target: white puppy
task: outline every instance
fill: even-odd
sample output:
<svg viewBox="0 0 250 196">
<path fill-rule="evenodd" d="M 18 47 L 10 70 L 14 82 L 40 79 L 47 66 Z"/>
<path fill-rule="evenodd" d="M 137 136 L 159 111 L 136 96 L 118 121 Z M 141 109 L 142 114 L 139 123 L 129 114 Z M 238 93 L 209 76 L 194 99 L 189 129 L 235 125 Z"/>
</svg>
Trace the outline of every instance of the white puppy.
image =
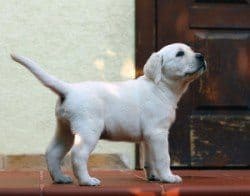
<svg viewBox="0 0 250 196">
<path fill-rule="evenodd" d="M 72 162 L 74 174 L 77 178 L 80 185 L 100 185 L 100 180 L 90 176 L 87 167 L 87 163 L 90 153 L 92 152 L 100 138 L 109 140 L 137 142 L 144 141 L 146 149 L 146 154 L 145 167 L 148 180 L 160 180 L 161 182 L 176 183 L 181 182 L 181 177 L 173 174 L 170 170 L 170 160 L 168 146 L 168 131 L 175 118 L 175 111 L 179 100 L 188 87 L 189 83 L 202 74 L 206 69 L 206 64 L 202 55 L 198 53 L 194 53 L 191 48 L 184 44 L 177 43 L 166 46 L 157 52 L 152 54 L 144 67 L 144 75 L 136 79 L 122 82 L 109 83 L 105 82 L 88 82 L 72 84 L 63 82 L 48 74 L 38 67 L 36 63 L 25 57 L 12 55 L 13 60 L 17 61 L 27 68 L 46 86 L 56 93 L 59 97 L 56 107 L 57 127 L 56 134 L 46 152 L 47 165 L 52 178 L 57 183 L 71 183 L 72 179 L 62 173 L 60 166 L 62 160 L 67 152 L 71 149 Z"/>
</svg>

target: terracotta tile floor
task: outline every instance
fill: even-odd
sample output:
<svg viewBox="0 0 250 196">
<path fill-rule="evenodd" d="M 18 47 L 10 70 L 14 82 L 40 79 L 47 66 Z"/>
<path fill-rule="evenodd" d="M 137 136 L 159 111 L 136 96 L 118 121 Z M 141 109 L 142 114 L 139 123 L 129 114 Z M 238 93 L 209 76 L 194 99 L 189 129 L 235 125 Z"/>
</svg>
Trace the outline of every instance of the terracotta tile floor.
<svg viewBox="0 0 250 196">
<path fill-rule="evenodd" d="M 173 172 L 182 176 L 184 181 L 180 184 L 167 184 L 151 182 L 146 181 L 142 171 L 118 170 L 99 171 L 92 171 L 91 174 L 102 180 L 102 185 L 97 187 L 83 187 L 78 186 L 74 178 L 74 184 L 66 185 L 61 185 L 53 184 L 47 172 L 48 171 L 36 171 L 32 172 L 28 171 L 4 171 L 0 172 L 0 195 L 48 195 L 58 195 L 62 196 L 71 195 L 116 195 L 120 196 L 125 195 L 164 195 L 168 196 L 187 195 L 193 196 L 198 195 L 230 195 L 234 196 L 241 195 L 250 195 L 250 170 L 178 170 Z"/>
</svg>

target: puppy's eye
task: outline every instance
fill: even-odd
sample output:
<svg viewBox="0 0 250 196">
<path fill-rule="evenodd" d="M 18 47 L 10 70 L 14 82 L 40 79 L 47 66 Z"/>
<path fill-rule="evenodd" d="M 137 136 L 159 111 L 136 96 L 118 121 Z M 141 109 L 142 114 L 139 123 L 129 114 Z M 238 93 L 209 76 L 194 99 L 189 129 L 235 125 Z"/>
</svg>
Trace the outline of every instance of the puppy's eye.
<svg viewBox="0 0 250 196">
<path fill-rule="evenodd" d="M 184 51 L 179 51 L 176 55 L 176 57 L 179 57 L 184 56 L 185 52 L 184 54 Z"/>
</svg>

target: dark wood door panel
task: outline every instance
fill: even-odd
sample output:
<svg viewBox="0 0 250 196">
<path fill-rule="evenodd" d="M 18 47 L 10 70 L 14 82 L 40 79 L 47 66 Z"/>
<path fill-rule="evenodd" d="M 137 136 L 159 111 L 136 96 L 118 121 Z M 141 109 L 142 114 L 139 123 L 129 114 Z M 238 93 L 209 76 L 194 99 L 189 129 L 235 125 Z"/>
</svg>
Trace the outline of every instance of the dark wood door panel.
<svg viewBox="0 0 250 196">
<path fill-rule="evenodd" d="M 202 28 L 215 29 L 219 28 L 220 29 L 249 29 L 250 27 L 250 6 L 243 4 L 229 4 L 205 3 L 207 4 L 201 3 L 203 4 L 196 4 L 190 7 L 189 14 L 190 12 L 190 17 L 189 24 L 190 28 Z"/>
<path fill-rule="evenodd" d="M 189 31 L 189 12 L 188 8 L 193 4 L 190 0 L 185 0 L 187 1 L 181 0 L 177 4 L 175 0 L 157 0 L 156 8 L 157 10 L 156 14 L 157 14 L 156 18 L 157 23 L 156 28 L 157 39 L 156 42 L 157 49 L 159 49 L 168 44 L 176 42 L 183 42 L 189 44 L 191 44 L 194 37 L 192 33 L 192 32 Z"/>
<path fill-rule="evenodd" d="M 191 166 L 220 167 L 231 166 L 229 167 L 250 166 L 249 152 L 250 146 L 249 136 L 250 132 L 249 121 L 250 99 L 250 63 L 249 59 L 250 53 L 250 9 L 249 5 L 237 4 L 218 4 L 212 3 L 210 4 L 196 4 L 189 9 L 190 13 L 189 27 L 194 36 L 194 49 L 204 53 L 209 66 L 208 72 L 201 78 L 193 84 L 192 89 L 193 94 L 192 113 L 190 123 L 190 147 Z"/>
<path fill-rule="evenodd" d="M 245 167 L 249 166 L 250 160 L 249 152 L 250 146 L 250 113 L 231 112 L 226 114 L 211 114 L 202 112 L 204 113 L 193 114 L 191 118 L 190 128 L 191 138 L 191 166 L 200 167 L 233 167 Z"/>
<path fill-rule="evenodd" d="M 221 4 L 249 4 L 249 0 L 194 0 L 195 3 L 206 3 Z"/>
<path fill-rule="evenodd" d="M 246 31 L 241 32 L 233 31 L 195 31 L 195 37 L 194 48 L 199 51 L 205 54 L 207 62 L 209 66 L 209 71 L 193 86 L 198 90 L 193 101 L 193 107 L 212 106 L 239 106 L 246 107 L 250 106 L 250 87 L 249 89 L 250 79 L 250 32 Z"/>
</svg>

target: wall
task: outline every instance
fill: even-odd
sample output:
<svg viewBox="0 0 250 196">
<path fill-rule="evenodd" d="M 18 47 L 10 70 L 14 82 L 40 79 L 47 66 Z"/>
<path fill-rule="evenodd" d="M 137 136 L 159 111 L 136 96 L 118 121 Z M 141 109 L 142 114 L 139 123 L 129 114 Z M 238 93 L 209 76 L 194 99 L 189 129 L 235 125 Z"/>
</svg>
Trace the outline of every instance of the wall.
<svg viewBox="0 0 250 196">
<path fill-rule="evenodd" d="M 57 96 L 43 86 L 26 70 L 21 66 L 10 60 L 9 54 L 13 52 L 33 58 L 49 73 L 63 80 L 70 82 L 76 82 L 88 80 L 95 80 L 112 81 L 123 80 L 134 78 L 134 0 L 97 0 L 93 1 L 85 0 L 0 0 L 0 90 L 1 94 L 0 99 L 0 154 L 37 154 L 44 153 L 45 149 L 53 135 L 55 126 L 54 107 Z M 100 141 L 94 153 L 118 153 L 122 155 L 130 167 L 133 167 L 134 161 L 134 145 L 125 143 L 115 143 Z"/>
</svg>

